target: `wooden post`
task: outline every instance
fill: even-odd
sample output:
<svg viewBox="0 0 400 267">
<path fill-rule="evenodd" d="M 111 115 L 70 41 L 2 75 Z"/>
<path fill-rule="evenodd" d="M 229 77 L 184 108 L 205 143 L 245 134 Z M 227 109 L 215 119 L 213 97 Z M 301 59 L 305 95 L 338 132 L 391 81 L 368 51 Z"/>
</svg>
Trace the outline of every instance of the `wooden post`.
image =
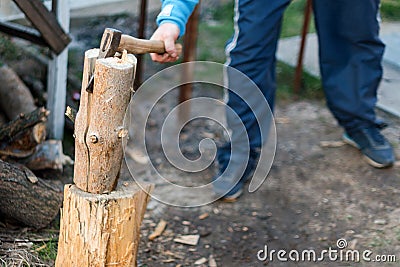
<svg viewBox="0 0 400 267">
<path fill-rule="evenodd" d="M 74 181 L 76 185 L 66 185 L 64 195 L 64 201 L 61 218 L 59 243 L 56 267 L 123 266 L 136 266 L 136 257 L 140 233 L 140 226 L 147 204 L 152 185 L 145 185 L 140 188 L 133 182 L 116 185 L 121 166 L 123 140 L 128 133 L 123 124 L 124 116 L 131 96 L 136 64 L 136 58 L 132 55 L 128 55 L 124 52 L 121 59 L 116 57 L 97 59 L 99 52 L 97 48 L 85 52 L 85 57 L 80 106 L 75 122 L 75 158 Z M 94 86 L 93 93 L 87 93 L 86 86 L 93 72 L 94 74 Z"/>
<path fill-rule="evenodd" d="M 139 23 L 138 28 L 138 38 L 144 39 L 145 37 L 145 31 L 147 12 L 147 0 L 141 0 L 140 3 Z M 144 60 L 144 55 L 137 55 L 137 67 L 135 83 L 135 90 L 140 87 L 141 83 L 142 85 Z"/>
<path fill-rule="evenodd" d="M 312 0 L 307 0 L 306 5 L 304 12 L 304 18 L 301 37 L 301 43 L 298 58 L 297 64 L 295 72 L 294 85 L 294 92 L 297 96 L 300 92 L 301 86 L 301 82 L 303 67 L 304 50 L 305 50 L 307 34 L 308 32 L 312 9 Z"/>
<path fill-rule="evenodd" d="M 53 139 L 57 139 L 61 140 L 63 138 L 65 117 L 64 113 L 65 111 L 66 96 L 67 74 L 68 52 L 68 48 L 65 48 L 61 53 L 57 55 L 53 53 L 53 59 L 49 62 L 48 69 L 48 98 L 47 107 L 51 112 L 48 122 L 49 137 Z M 55 13 L 62 27 L 68 32 L 70 21 L 70 13 L 68 1 L 59 1 L 56 8 L 58 10 L 53 10 Z"/>
</svg>

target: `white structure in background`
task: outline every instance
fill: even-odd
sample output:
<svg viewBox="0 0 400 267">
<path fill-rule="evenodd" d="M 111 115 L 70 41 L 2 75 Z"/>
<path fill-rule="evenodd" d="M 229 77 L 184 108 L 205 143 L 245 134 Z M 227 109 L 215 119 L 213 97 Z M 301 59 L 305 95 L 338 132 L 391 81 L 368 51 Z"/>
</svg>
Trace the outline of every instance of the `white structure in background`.
<svg viewBox="0 0 400 267">
<path fill-rule="evenodd" d="M 86 17 L 90 16 L 107 15 L 111 15 L 121 13 L 127 13 L 135 15 L 139 12 L 140 0 L 70 0 L 67 1 L 69 5 L 71 18 Z M 0 0 L 0 20 L 7 21 L 24 18 L 24 16 L 19 10 L 12 0 Z M 148 10 L 150 11 L 159 10 L 161 4 L 160 0 L 148 0 Z M 49 9 L 51 5 L 51 0 L 43 0 L 45 4 Z M 58 0 L 60 4 L 66 0 Z"/>
<path fill-rule="evenodd" d="M 62 139 L 64 131 L 66 98 L 67 77 L 68 69 L 68 46 L 58 55 L 53 54 L 53 58 L 49 61 L 48 68 L 47 86 L 48 90 L 47 109 L 51 111 L 51 112 L 48 118 L 47 126 L 49 133 L 49 137 L 53 139 Z M 58 1 L 56 13 L 57 18 L 60 24 L 66 32 L 69 32 L 70 21 L 70 17 L 68 1 Z"/>
</svg>

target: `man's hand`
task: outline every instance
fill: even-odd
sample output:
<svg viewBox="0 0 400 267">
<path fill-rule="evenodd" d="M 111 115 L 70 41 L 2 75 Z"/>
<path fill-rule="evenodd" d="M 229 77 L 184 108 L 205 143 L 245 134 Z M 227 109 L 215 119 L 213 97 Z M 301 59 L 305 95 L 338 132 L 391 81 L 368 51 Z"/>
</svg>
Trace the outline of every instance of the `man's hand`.
<svg viewBox="0 0 400 267">
<path fill-rule="evenodd" d="M 178 26 L 173 23 L 164 23 L 159 26 L 150 39 L 153 40 L 159 40 L 164 41 L 166 53 L 162 54 L 162 55 L 154 53 L 150 54 L 153 61 L 162 63 L 171 62 L 177 61 L 179 57 L 175 48 L 175 43 L 179 36 L 180 31 Z"/>
</svg>

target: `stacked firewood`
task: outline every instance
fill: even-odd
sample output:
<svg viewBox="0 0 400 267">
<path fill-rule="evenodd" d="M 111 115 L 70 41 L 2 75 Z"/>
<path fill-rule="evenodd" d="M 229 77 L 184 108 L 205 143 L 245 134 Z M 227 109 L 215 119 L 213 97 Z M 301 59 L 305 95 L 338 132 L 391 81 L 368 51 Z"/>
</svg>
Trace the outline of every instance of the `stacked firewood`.
<svg viewBox="0 0 400 267">
<path fill-rule="evenodd" d="M 10 67 L 3 65 L 0 69 L 0 217 L 19 222 L 32 227 L 39 228 L 47 226 L 58 214 L 62 201 L 62 191 L 59 185 L 59 181 L 40 179 L 35 173 L 47 170 L 55 170 L 61 172 L 63 168 L 63 164 L 68 158 L 63 154 L 61 140 L 46 140 L 46 121 L 50 111 L 37 105 L 44 105 L 45 96 L 42 83 L 31 79 L 29 75 L 20 76 Z M 41 97 L 33 97 L 36 91 Z"/>
</svg>

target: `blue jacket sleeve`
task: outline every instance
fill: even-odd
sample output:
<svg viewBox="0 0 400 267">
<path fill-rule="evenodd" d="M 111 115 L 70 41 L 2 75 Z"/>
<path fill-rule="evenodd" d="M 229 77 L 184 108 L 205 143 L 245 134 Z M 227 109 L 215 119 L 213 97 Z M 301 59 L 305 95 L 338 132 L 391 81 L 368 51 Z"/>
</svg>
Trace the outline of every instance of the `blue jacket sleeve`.
<svg viewBox="0 0 400 267">
<path fill-rule="evenodd" d="M 198 0 L 162 0 L 162 9 L 160 13 L 157 17 L 156 21 L 158 25 L 169 22 L 170 23 L 175 23 L 179 27 L 180 31 L 180 37 L 184 34 L 187 22 L 189 17 L 194 9 L 195 6 L 198 2 Z"/>
</svg>

